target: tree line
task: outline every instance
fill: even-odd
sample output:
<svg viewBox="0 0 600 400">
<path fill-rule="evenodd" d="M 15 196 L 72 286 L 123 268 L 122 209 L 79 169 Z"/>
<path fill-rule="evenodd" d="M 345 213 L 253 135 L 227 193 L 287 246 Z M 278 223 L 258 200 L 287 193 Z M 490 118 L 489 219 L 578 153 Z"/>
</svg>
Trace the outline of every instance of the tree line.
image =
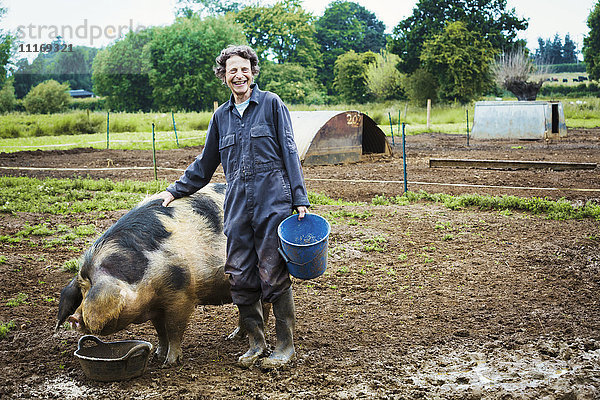
<svg viewBox="0 0 600 400">
<path fill-rule="evenodd" d="M 571 39 L 569 34 L 566 34 L 563 42 L 557 33 L 551 41 L 550 37 L 546 39 L 538 38 L 538 48 L 537 48 L 534 56 L 536 63 L 548 65 L 577 63 L 577 46 Z"/>
<path fill-rule="evenodd" d="M 68 84 L 72 88 L 93 90 L 97 95 L 105 97 L 107 107 L 114 110 L 138 111 L 203 110 L 211 109 L 214 101 L 223 102 L 228 98 L 228 90 L 215 78 L 212 68 L 218 51 L 230 44 L 250 44 L 259 54 L 261 69 L 257 82 L 261 88 L 276 92 L 288 103 L 322 104 L 340 102 L 359 103 L 400 99 L 407 99 L 421 103 L 428 98 L 444 101 L 464 103 L 498 90 L 489 67 L 503 52 L 527 46 L 516 35 L 528 27 L 527 19 L 518 17 L 514 8 L 508 8 L 506 0 L 419 0 L 409 17 L 399 22 L 391 34 L 385 34 L 385 25 L 368 9 L 352 1 L 334 0 L 326 8 L 322 16 L 316 17 L 302 8 L 300 0 L 281 0 L 270 6 L 247 2 L 208 0 L 179 0 L 178 17 L 172 25 L 131 32 L 102 50 L 78 46 L 70 53 L 41 53 L 30 65 L 26 59 L 17 62 L 9 80 L 0 93 L 0 106 L 11 90 L 19 98 L 26 96 L 31 88 L 49 79 Z M 557 35 L 552 40 L 539 38 L 537 52 L 531 55 L 537 62 L 552 63 L 576 61 L 576 47 L 568 35 L 562 40 Z M 597 79 L 599 40 L 593 41 L 600 29 L 600 0 L 589 16 L 590 35 L 584 42 L 583 52 L 591 79 Z M 10 35 L 0 32 L 0 40 L 14 47 Z M 6 61 L 0 75 L 0 85 L 7 79 Z M 4 61 L 0 44 L 0 63 Z"/>
</svg>

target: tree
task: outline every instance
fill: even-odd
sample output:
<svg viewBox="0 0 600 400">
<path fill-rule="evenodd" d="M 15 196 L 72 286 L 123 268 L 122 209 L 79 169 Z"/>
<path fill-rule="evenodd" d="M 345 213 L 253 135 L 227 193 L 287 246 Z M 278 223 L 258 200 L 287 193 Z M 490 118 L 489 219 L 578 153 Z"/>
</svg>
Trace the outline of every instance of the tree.
<svg viewBox="0 0 600 400">
<path fill-rule="evenodd" d="M 394 28 L 390 46 L 390 51 L 400 56 L 402 60 L 398 67 L 402 72 L 411 73 L 421 66 L 420 57 L 425 41 L 442 32 L 448 22 L 463 21 L 468 31 L 480 33 L 481 39 L 485 39 L 497 52 L 510 49 L 520 44 L 516 37 L 518 31 L 527 29 L 527 20 L 518 18 L 514 9 L 507 9 L 507 0 L 420 0 L 415 7 L 411 16 L 403 20 Z"/>
<path fill-rule="evenodd" d="M 243 25 L 243 30 L 250 46 L 254 48 L 261 60 L 271 59 L 279 63 L 296 63 L 303 66 L 312 68 L 316 66 L 321 57 L 315 37 L 314 17 L 302 9 L 300 0 L 282 0 L 269 7 L 256 5 L 243 8 L 236 16 L 236 20 Z"/>
<path fill-rule="evenodd" d="M 385 48 L 387 40 L 384 23 L 378 20 L 375 15 L 364 7 L 354 2 L 339 0 L 335 0 L 326 8 L 323 15 L 315 22 L 316 38 L 323 58 L 318 68 L 319 80 L 331 89 L 333 78 L 333 66 L 338 56 L 351 50 L 360 53 L 368 51 L 379 52 Z"/>
<path fill-rule="evenodd" d="M 587 25 L 590 28 L 589 35 L 584 38 L 583 51 L 586 68 L 590 78 L 594 80 L 600 80 L 600 1 L 598 1 L 588 16 Z"/>
<path fill-rule="evenodd" d="M 190 18 L 194 16 L 202 18 L 204 17 L 211 16 L 224 15 L 230 12 L 237 12 L 241 9 L 242 5 L 240 2 L 229 0 L 178 0 L 177 3 L 179 6 L 177 13 L 178 17 Z"/>
<path fill-rule="evenodd" d="M 399 99 L 404 97 L 403 83 L 403 76 L 396 67 L 399 61 L 399 57 L 386 51 L 384 51 L 377 55 L 375 62 L 367 65 L 366 72 L 366 80 L 369 91 L 374 95 L 377 100 L 386 100 Z"/>
<path fill-rule="evenodd" d="M 125 37 L 99 52 L 94 59 L 92 76 L 94 92 L 98 95 L 106 97 L 107 106 L 112 110 L 131 111 L 149 111 L 153 107 L 152 89 L 149 76 L 150 70 L 150 59 L 149 46 L 156 30 L 151 28 L 136 32 L 130 32 Z"/>
<path fill-rule="evenodd" d="M 576 45 L 571 39 L 569 34 L 567 33 L 565 36 L 563 48 L 563 58 L 562 63 L 577 63 L 577 54 Z"/>
<path fill-rule="evenodd" d="M 449 100 L 467 103 L 493 86 L 489 66 L 495 53 L 490 42 L 477 32 L 469 31 L 465 23 L 458 21 L 447 24 L 443 32 L 424 42 L 420 59 L 426 69 L 437 78 L 440 90 L 439 95 L 442 100 Z"/>
<path fill-rule="evenodd" d="M 97 48 L 82 46 L 75 46 L 69 52 L 55 51 L 53 46 L 51 52 L 40 52 L 31 64 L 24 58 L 17 60 L 14 76 L 15 80 L 14 84 L 17 97 L 22 98 L 30 91 L 32 87 L 44 81 L 51 79 L 55 80 L 61 83 L 66 82 L 74 89 L 79 89 L 92 90 L 92 63 L 94 58 L 98 51 Z M 51 43 L 59 45 L 64 43 L 60 37 Z"/>
<path fill-rule="evenodd" d="M 15 38 L 11 34 L 0 29 L 0 88 L 2 87 L 7 78 L 9 70 L 10 60 L 14 52 L 14 48 Z M 3 17 L 6 12 L 6 8 L 1 7 L 1 2 L 0 5 L 0 21 Z"/>
<path fill-rule="evenodd" d="M 65 83 L 62 84 L 54 80 L 48 80 L 34 87 L 24 98 L 23 103 L 27 112 L 33 114 L 47 114 L 60 112 L 66 110 L 70 102 L 69 85 Z"/>
<path fill-rule="evenodd" d="M 271 62 L 263 62 L 261 66 L 260 73 L 257 80 L 261 88 L 277 93 L 286 103 L 297 104 L 324 104 L 326 95 L 324 88 L 316 81 L 316 70 L 292 63 L 278 64 Z"/>
<path fill-rule="evenodd" d="M 352 50 L 339 56 L 336 61 L 334 67 L 335 78 L 334 81 L 334 88 L 339 94 L 342 100 L 349 102 L 363 103 L 369 100 L 369 93 L 366 80 L 366 73 L 368 65 L 376 62 L 376 54 L 372 52 L 357 53 Z"/>
<path fill-rule="evenodd" d="M 556 33 L 553 39 L 544 39 L 540 37 L 538 39 L 538 48 L 535 54 L 535 61 L 539 64 L 548 64 L 577 63 L 577 56 L 576 45 L 570 38 L 569 34 L 565 34 L 564 45 L 558 33 L 557 35 Z"/>
<path fill-rule="evenodd" d="M 215 61 L 221 50 L 231 44 L 245 44 L 245 38 L 242 32 L 242 27 L 236 23 L 230 15 L 202 18 L 197 17 L 178 19 L 173 25 L 157 30 L 150 44 L 150 83 L 155 106 L 162 110 L 182 109 L 191 110 L 205 110 L 212 109 L 213 101 L 225 101 L 230 93 L 227 89 L 215 76 L 213 69 Z"/>
<path fill-rule="evenodd" d="M 72 89 L 79 89 L 92 90 L 92 66 L 93 60 L 99 49 L 82 46 L 74 46 L 70 52 L 58 52 L 54 65 L 53 78 L 62 83 L 67 81 Z"/>
<path fill-rule="evenodd" d="M 523 49 L 519 49 L 515 51 L 502 54 L 499 58 L 492 63 L 491 70 L 495 78 L 498 85 L 513 93 L 519 100 L 524 100 L 531 101 L 535 100 L 540 89 L 543 83 L 543 79 L 538 75 L 537 79 L 531 80 L 532 76 L 536 73 L 537 69 L 528 53 Z"/>
</svg>

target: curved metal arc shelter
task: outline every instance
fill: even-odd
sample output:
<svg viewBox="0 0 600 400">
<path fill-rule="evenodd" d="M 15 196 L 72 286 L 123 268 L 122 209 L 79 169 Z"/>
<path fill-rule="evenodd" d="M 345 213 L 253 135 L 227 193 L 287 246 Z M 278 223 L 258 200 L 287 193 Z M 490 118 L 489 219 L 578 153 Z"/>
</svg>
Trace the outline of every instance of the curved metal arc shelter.
<svg viewBox="0 0 600 400">
<path fill-rule="evenodd" d="M 370 117 L 358 111 L 290 111 L 294 133 L 295 140 L 299 153 L 300 158 L 305 165 L 323 165 L 347 163 L 359 161 L 362 155 L 376 153 L 391 154 L 392 151 L 384 133 Z"/>
</svg>

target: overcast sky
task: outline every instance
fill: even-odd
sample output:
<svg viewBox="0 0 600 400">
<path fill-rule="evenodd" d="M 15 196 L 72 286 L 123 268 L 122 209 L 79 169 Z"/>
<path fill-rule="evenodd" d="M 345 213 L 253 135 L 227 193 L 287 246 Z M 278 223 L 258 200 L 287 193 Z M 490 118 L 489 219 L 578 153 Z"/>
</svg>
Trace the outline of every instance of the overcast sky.
<svg viewBox="0 0 600 400">
<path fill-rule="evenodd" d="M 105 46 L 114 40 L 119 34 L 141 26 L 160 25 L 168 25 L 173 22 L 177 0 L 54 0 L 0 0 L 1 4 L 9 10 L 1 23 L 2 28 L 14 31 L 20 28 L 20 38 L 25 43 L 38 44 L 51 42 L 49 38 L 54 32 L 62 33 L 67 43 L 99 47 Z M 531 50 L 537 49 L 537 37 L 552 38 L 557 32 L 562 39 L 568 32 L 580 50 L 583 39 L 589 30 L 586 24 L 587 17 L 597 0 L 508 0 L 508 7 L 516 9 L 517 15 L 529 19 L 529 27 L 527 31 L 520 33 L 519 37 L 526 39 Z M 387 26 L 387 32 L 391 32 L 398 22 L 410 16 L 417 0 L 354 0 L 375 14 Z M 321 16 L 328 3 L 324 0 L 303 0 L 304 8 L 317 16 Z M 263 3 L 273 4 L 275 0 L 268 0 Z"/>
</svg>

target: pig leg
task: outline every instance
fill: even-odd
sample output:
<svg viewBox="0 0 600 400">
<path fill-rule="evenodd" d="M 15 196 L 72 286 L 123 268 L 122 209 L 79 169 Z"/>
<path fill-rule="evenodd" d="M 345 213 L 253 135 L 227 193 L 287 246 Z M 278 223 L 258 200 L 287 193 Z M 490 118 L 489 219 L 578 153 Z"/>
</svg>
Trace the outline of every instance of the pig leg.
<svg viewBox="0 0 600 400">
<path fill-rule="evenodd" d="M 154 357 L 159 363 L 163 363 L 166 359 L 169 348 L 169 343 L 167 331 L 164 318 L 162 314 L 158 317 L 152 319 L 152 323 L 156 329 L 159 341 L 159 343 L 154 353 Z"/>
<path fill-rule="evenodd" d="M 164 365 L 166 366 L 179 365 L 182 361 L 182 355 L 181 344 L 183 337 L 183 335 L 190 317 L 194 309 L 194 302 L 187 300 L 183 300 L 179 302 L 175 302 L 172 307 L 168 307 L 165 311 L 164 327 L 168 338 L 168 351 Z"/>
</svg>

